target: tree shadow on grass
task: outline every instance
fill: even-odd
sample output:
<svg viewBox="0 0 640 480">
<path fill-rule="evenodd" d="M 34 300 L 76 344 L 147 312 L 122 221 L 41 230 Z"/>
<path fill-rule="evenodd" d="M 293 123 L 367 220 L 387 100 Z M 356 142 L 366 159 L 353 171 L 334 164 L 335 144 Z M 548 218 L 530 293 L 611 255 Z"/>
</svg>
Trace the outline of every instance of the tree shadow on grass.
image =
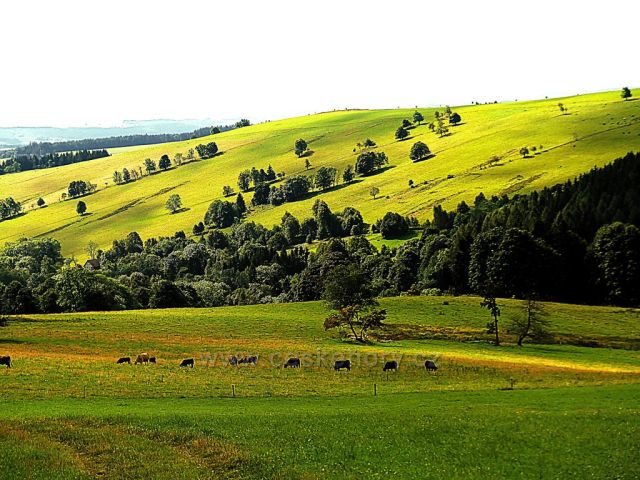
<svg viewBox="0 0 640 480">
<path fill-rule="evenodd" d="M 0 219 L 0 223 L 8 221 L 19 218 L 27 214 L 29 212 L 24 211 L 10 217 L 4 219 Z"/>
<path fill-rule="evenodd" d="M 183 207 L 179 209 L 178 209 L 171 213 L 172 214 L 176 214 L 185 212 L 190 210 L 190 208 L 188 207 Z"/>
<path fill-rule="evenodd" d="M 435 157 L 437 155 L 432 153 L 429 155 L 417 160 L 413 160 L 412 163 L 419 163 L 423 161 L 429 160 Z"/>
<path fill-rule="evenodd" d="M 28 343 L 28 342 L 24 340 L 12 339 L 0 339 L 0 344 L 14 344 L 18 345 L 19 344 L 23 344 Z"/>
<path fill-rule="evenodd" d="M 344 183 L 328 188 L 324 190 L 320 190 L 311 192 L 303 198 L 299 200 L 306 200 L 317 196 L 322 194 L 331 192 L 338 191 L 349 186 L 357 184 L 362 182 L 362 179 L 355 179 L 348 183 Z"/>
<path fill-rule="evenodd" d="M 366 175 L 365 176 L 365 177 L 369 177 L 381 174 L 393 168 L 396 168 L 396 165 L 386 165 L 386 166 L 376 170 Z"/>
</svg>

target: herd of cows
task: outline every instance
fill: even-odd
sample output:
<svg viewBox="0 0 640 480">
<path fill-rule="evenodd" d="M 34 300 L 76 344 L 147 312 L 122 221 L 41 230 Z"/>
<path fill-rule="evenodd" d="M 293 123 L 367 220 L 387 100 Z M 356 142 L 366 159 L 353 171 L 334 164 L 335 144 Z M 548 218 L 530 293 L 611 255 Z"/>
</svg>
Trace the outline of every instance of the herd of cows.
<svg viewBox="0 0 640 480">
<path fill-rule="evenodd" d="M 234 354 L 228 357 L 228 364 L 232 366 L 238 366 L 243 364 L 252 365 L 257 365 L 258 361 L 258 356 L 246 356 L 238 359 Z M 156 364 L 157 360 L 155 356 L 151 356 L 147 353 L 139 353 L 133 362 L 134 365 L 143 364 Z M 352 365 L 350 360 L 337 360 L 334 364 L 334 370 L 337 371 L 345 370 L 350 371 Z M 301 368 L 301 362 L 299 358 L 293 357 L 285 361 L 284 368 Z M 391 371 L 398 372 L 398 362 L 394 360 L 386 362 L 383 368 L 384 372 Z M 188 358 L 182 360 L 178 366 L 195 368 L 195 360 L 192 358 Z M 436 372 L 438 368 L 434 361 L 428 359 L 424 365 L 426 370 L 432 372 Z M 8 368 L 12 367 L 11 356 L 0 356 L 0 366 L 4 365 Z M 121 357 L 115 362 L 118 364 L 132 364 L 132 357 Z"/>
<path fill-rule="evenodd" d="M 235 355 L 228 356 L 228 364 L 231 366 L 238 366 L 243 364 L 252 365 L 257 365 L 258 361 L 258 356 L 246 356 L 238 359 Z M 143 364 L 157 363 L 156 358 L 151 356 L 147 353 L 142 353 L 137 355 L 133 365 Z M 337 360 L 334 364 L 334 370 L 337 371 L 345 370 L 350 371 L 352 365 L 350 360 Z M 300 358 L 291 357 L 283 365 L 284 368 L 301 368 L 301 363 Z M 383 368 L 383 372 L 391 371 L 398 372 L 398 362 L 394 360 L 386 362 Z M 424 364 L 426 371 L 435 372 L 439 369 L 433 360 L 426 360 Z M 192 358 L 188 358 L 181 361 L 179 367 L 186 367 L 195 368 L 195 360 Z M 121 357 L 115 362 L 118 364 L 132 364 L 132 357 Z"/>
</svg>

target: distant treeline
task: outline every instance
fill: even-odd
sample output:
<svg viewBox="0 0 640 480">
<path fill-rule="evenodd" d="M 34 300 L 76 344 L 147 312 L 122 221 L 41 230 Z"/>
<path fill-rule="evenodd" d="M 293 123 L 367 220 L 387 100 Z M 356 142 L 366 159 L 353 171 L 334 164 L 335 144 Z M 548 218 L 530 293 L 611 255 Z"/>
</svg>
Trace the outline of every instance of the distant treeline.
<svg viewBox="0 0 640 480">
<path fill-rule="evenodd" d="M 91 149 L 99 149 L 123 147 L 127 146 L 146 145 L 180 141 L 198 138 L 232 129 L 237 128 L 237 125 L 226 125 L 222 126 L 204 127 L 190 132 L 174 134 L 144 134 L 117 136 L 102 138 L 96 138 L 55 142 L 35 142 L 15 149 L 16 154 L 37 155 L 44 155 L 59 152 L 73 151 Z"/>
<path fill-rule="evenodd" d="M 108 150 L 83 150 L 71 152 L 59 153 L 51 153 L 43 155 L 17 155 L 4 161 L 0 166 L 0 175 L 5 174 L 31 170 L 49 168 L 77 163 L 109 156 Z"/>
</svg>

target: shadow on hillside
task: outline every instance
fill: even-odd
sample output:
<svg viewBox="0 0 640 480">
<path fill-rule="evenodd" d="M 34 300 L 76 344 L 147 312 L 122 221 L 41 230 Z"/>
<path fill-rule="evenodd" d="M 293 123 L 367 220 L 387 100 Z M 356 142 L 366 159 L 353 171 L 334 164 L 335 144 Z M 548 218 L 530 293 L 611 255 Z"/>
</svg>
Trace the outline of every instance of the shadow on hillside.
<svg viewBox="0 0 640 480">
<path fill-rule="evenodd" d="M 18 345 L 19 344 L 23 344 L 28 343 L 27 341 L 14 339 L 0 339 L 0 344 L 14 344 Z"/>
<path fill-rule="evenodd" d="M 19 218 L 27 214 L 29 212 L 24 211 L 15 215 L 4 219 L 0 219 L 0 223 L 8 221 Z"/>
<path fill-rule="evenodd" d="M 171 214 L 176 214 L 185 212 L 190 210 L 190 208 L 188 207 L 183 207 L 179 209 L 174 211 L 175 212 L 171 212 Z"/>
<path fill-rule="evenodd" d="M 331 192 L 338 191 L 349 186 L 357 184 L 362 182 L 364 180 L 356 179 L 347 184 L 343 183 L 326 189 L 325 190 L 315 191 L 310 193 L 301 200 L 305 200 L 313 198 L 319 195 Z"/>
<path fill-rule="evenodd" d="M 419 163 L 423 161 L 429 160 L 435 157 L 437 155 L 433 153 L 431 153 L 431 154 L 427 156 L 417 160 L 412 161 L 412 163 Z"/>
<path fill-rule="evenodd" d="M 386 166 L 379 169 L 365 176 L 368 177 L 369 177 L 381 174 L 391 169 L 396 168 L 396 165 L 386 165 Z"/>
</svg>

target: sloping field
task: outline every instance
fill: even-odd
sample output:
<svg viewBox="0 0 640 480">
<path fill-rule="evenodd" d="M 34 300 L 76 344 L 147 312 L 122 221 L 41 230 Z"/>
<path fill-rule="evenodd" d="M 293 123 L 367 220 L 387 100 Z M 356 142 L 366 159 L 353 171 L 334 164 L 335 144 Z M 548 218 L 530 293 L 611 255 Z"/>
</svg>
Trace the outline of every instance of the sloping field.
<svg viewBox="0 0 640 480">
<path fill-rule="evenodd" d="M 181 229 L 189 233 L 193 224 L 201 220 L 210 202 L 222 196 L 222 187 L 229 184 L 237 191 L 237 174 L 250 167 L 266 168 L 270 163 L 277 172 L 313 174 L 319 166 L 334 166 L 341 170 L 356 160 L 355 145 L 369 136 L 389 157 L 391 166 L 382 172 L 321 194 L 311 194 L 308 199 L 275 207 L 262 207 L 251 213 L 249 219 L 269 225 L 277 223 L 286 210 L 302 218 L 310 215 L 310 208 L 317 197 L 325 200 L 334 211 L 351 205 L 362 211 L 366 221 L 373 222 L 389 210 L 415 215 L 423 221 L 437 203 L 450 208 L 462 200 L 471 201 L 481 191 L 487 195 L 523 193 L 570 179 L 594 166 L 605 164 L 628 151 L 640 149 L 640 101 L 621 101 L 616 91 L 560 99 L 460 107 L 453 109 L 462 116 L 462 124 L 451 128 L 451 135 L 439 138 L 423 124 L 411 130 L 411 137 L 403 142 L 394 140 L 394 133 L 403 118 L 410 118 L 415 110 L 340 111 L 269 122 L 191 141 L 113 150 L 111 157 L 58 168 L 0 176 L 0 192 L 23 202 L 28 209 L 40 195 L 50 206 L 0 224 L 0 243 L 26 236 L 52 236 L 62 241 L 64 253 L 81 255 L 86 244 L 92 239 L 102 247 L 134 230 L 146 237 L 170 234 Z M 138 168 L 147 157 L 156 160 L 165 153 L 170 156 L 214 139 L 224 153 L 211 159 L 190 163 L 127 185 L 113 185 L 113 170 Z M 90 214 L 80 219 L 75 212 L 76 201 L 59 202 L 60 196 L 71 180 L 90 180 L 98 185 L 98 191 L 84 199 Z M 416 163 L 409 161 L 408 154 L 413 142 L 424 141 L 436 155 L 432 159 Z M 312 168 L 305 172 L 304 161 L 293 154 L 293 143 L 298 138 L 304 138 L 309 143 Z M 163 207 L 171 193 L 179 193 L 187 210 L 171 216 Z M 535 146 L 540 150 L 530 158 L 522 158 L 518 152 L 522 146 Z M 428 122 L 436 109 L 419 108 Z M 375 200 L 368 194 L 372 186 L 380 188 L 380 196 Z M 568 107 L 568 113 L 560 114 L 558 101 Z M 488 160 L 495 156 L 500 160 L 489 167 Z M 416 188 L 409 188 L 408 180 L 413 180 Z"/>
<path fill-rule="evenodd" d="M 7 327 L 0 328 L 0 355 L 12 354 L 13 369 L 0 368 L 0 477 L 43 479 L 156 479 L 229 478 L 258 479 L 453 478 L 635 478 L 639 465 L 640 357 L 637 350 L 639 310 L 557 304 L 546 304 L 555 343 L 516 347 L 503 329 L 504 346 L 489 346 L 483 327 L 488 317 L 476 297 L 401 297 L 381 300 L 389 315 L 387 334 L 397 336 L 369 345 L 355 345 L 321 329 L 326 310 L 320 302 L 220 308 L 24 316 L 10 319 Z M 115 365 L 116 358 L 145 351 L 158 357 L 157 365 Z M 258 365 L 231 367 L 225 362 L 229 354 L 256 354 Z M 501 300 L 503 326 L 518 307 L 517 301 Z M 353 369 L 336 373 L 332 367 L 335 358 L 351 358 Z M 291 355 L 304 360 L 301 369 L 285 369 L 282 364 Z M 399 359 L 399 372 L 382 373 L 384 360 Z M 440 368 L 436 374 L 425 372 L 424 358 L 436 359 Z M 178 367 L 181 358 L 195 357 L 195 369 Z M 581 347 L 580 342 L 594 342 L 608 348 Z"/>
</svg>

